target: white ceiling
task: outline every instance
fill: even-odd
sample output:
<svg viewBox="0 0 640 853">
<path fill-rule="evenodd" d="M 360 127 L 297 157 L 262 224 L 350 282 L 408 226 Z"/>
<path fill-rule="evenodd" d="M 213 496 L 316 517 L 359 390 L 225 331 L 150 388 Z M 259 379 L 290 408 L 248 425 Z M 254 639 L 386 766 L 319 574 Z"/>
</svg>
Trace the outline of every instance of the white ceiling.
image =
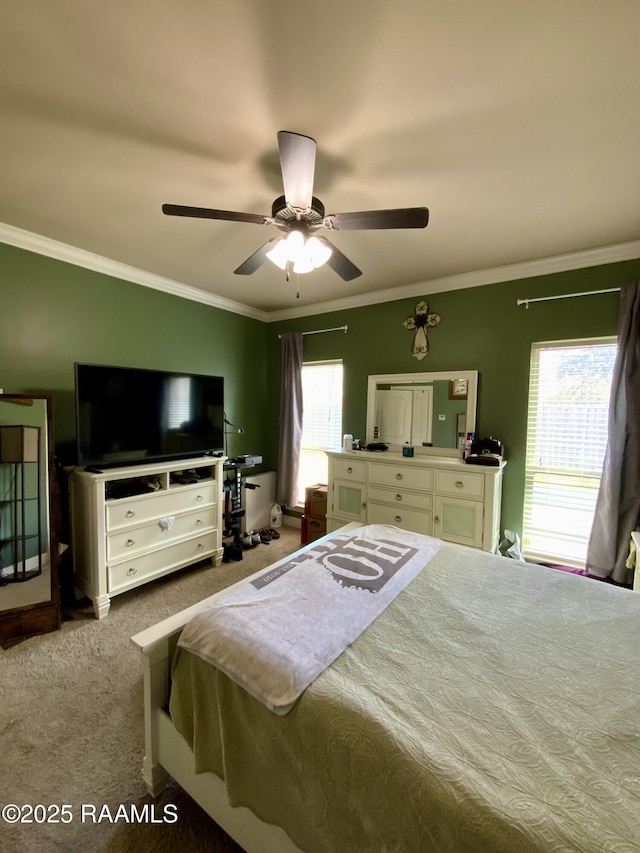
<svg viewBox="0 0 640 853">
<path fill-rule="evenodd" d="M 140 270 L 158 282 L 169 280 L 269 315 L 327 309 L 339 299 L 374 301 L 376 292 L 403 294 L 451 276 L 637 241 L 640 236 L 640 6 L 639 0 L 439 0 L 92 0 L 4 0 L 0 34 L 0 222 Z M 251 277 L 234 276 L 233 269 L 277 231 L 274 226 L 168 217 L 160 212 L 163 202 L 266 214 L 282 191 L 276 135 L 282 129 L 313 136 L 318 142 L 315 188 L 328 213 L 427 205 L 431 216 L 427 230 L 336 232 L 330 238 L 364 273 L 348 284 L 326 267 L 300 278 L 300 294 L 269 261 Z"/>
</svg>

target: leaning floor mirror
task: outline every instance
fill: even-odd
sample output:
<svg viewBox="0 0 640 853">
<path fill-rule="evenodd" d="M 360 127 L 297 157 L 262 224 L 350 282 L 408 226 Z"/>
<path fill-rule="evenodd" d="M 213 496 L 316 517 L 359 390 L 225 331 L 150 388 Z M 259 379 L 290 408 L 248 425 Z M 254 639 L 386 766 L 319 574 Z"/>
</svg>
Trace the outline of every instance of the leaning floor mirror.
<svg viewBox="0 0 640 853">
<path fill-rule="evenodd" d="M 55 462 L 52 429 L 52 402 L 49 396 L 11 395 L 0 395 L 0 645 L 4 647 L 20 639 L 58 629 L 60 622 L 57 527 L 58 503 L 55 475 Z"/>
</svg>

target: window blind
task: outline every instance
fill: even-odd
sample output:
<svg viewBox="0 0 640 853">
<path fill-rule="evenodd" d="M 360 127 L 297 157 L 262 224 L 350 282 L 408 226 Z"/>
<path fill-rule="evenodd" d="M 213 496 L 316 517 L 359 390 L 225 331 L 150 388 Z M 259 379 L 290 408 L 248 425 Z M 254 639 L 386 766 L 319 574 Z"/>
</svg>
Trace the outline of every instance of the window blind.
<svg viewBox="0 0 640 853">
<path fill-rule="evenodd" d="M 303 418 L 298 486 L 298 496 L 300 503 L 304 503 L 304 493 L 307 486 L 327 482 L 328 460 L 324 451 L 341 449 L 342 440 L 343 361 L 304 363 L 302 370 Z"/>
<path fill-rule="evenodd" d="M 176 430 L 191 419 L 191 379 L 187 376 L 175 376 L 170 378 L 168 392 L 169 395 L 168 424 L 169 429 Z"/>
<path fill-rule="evenodd" d="M 531 355 L 525 474 L 525 489 L 523 523 L 523 552 L 528 556 L 583 566 L 598 492 L 608 433 L 608 413 L 611 379 L 617 348 L 615 339 L 533 344 Z"/>
</svg>

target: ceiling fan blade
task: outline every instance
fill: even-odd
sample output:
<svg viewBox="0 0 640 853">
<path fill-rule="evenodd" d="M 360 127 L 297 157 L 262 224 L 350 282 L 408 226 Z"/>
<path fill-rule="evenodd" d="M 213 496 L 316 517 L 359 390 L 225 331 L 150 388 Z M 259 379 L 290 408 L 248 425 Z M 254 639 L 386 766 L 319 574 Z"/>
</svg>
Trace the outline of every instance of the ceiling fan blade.
<svg viewBox="0 0 640 853">
<path fill-rule="evenodd" d="M 250 275 L 257 271 L 267 258 L 267 252 L 271 250 L 282 238 L 278 236 L 271 239 L 264 244 L 242 263 L 238 268 L 234 270 L 234 274 L 243 275 Z"/>
<path fill-rule="evenodd" d="M 332 243 L 327 238 L 315 235 L 319 241 L 331 249 L 332 253 L 326 263 L 335 272 L 345 281 L 350 281 L 362 275 L 362 271 L 357 267 Z"/>
<path fill-rule="evenodd" d="M 277 133 L 285 200 L 293 208 L 306 209 L 311 207 L 314 179 L 316 155 L 316 141 L 310 137 L 286 131 L 281 131 Z"/>
<path fill-rule="evenodd" d="M 429 212 L 427 207 L 418 207 L 416 208 L 405 208 L 384 210 L 364 211 L 348 213 L 334 214 L 327 217 L 330 227 L 336 230 L 358 230 L 391 229 L 425 228 L 429 220 Z"/>
<path fill-rule="evenodd" d="M 263 215 L 196 207 L 168 204 L 162 204 L 162 212 L 167 215 L 197 218 L 222 220 L 251 223 L 256 224 L 264 224 L 269 221 L 269 217 Z"/>
</svg>

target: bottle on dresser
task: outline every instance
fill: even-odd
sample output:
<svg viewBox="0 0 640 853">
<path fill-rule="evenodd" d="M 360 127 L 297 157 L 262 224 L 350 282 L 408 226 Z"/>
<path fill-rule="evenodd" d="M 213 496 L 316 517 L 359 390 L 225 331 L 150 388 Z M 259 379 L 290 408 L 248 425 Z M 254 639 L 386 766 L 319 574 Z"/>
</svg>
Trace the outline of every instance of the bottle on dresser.
<svg viewBox="0 0 640 853">
<path fill-rule="evenodd" d="M 463 458 L 465 460 L 471 455 L 471 451 L 472 445 L 475 439 L 475 432 L 468 432 L 465 442 Z"/>
</svg>

